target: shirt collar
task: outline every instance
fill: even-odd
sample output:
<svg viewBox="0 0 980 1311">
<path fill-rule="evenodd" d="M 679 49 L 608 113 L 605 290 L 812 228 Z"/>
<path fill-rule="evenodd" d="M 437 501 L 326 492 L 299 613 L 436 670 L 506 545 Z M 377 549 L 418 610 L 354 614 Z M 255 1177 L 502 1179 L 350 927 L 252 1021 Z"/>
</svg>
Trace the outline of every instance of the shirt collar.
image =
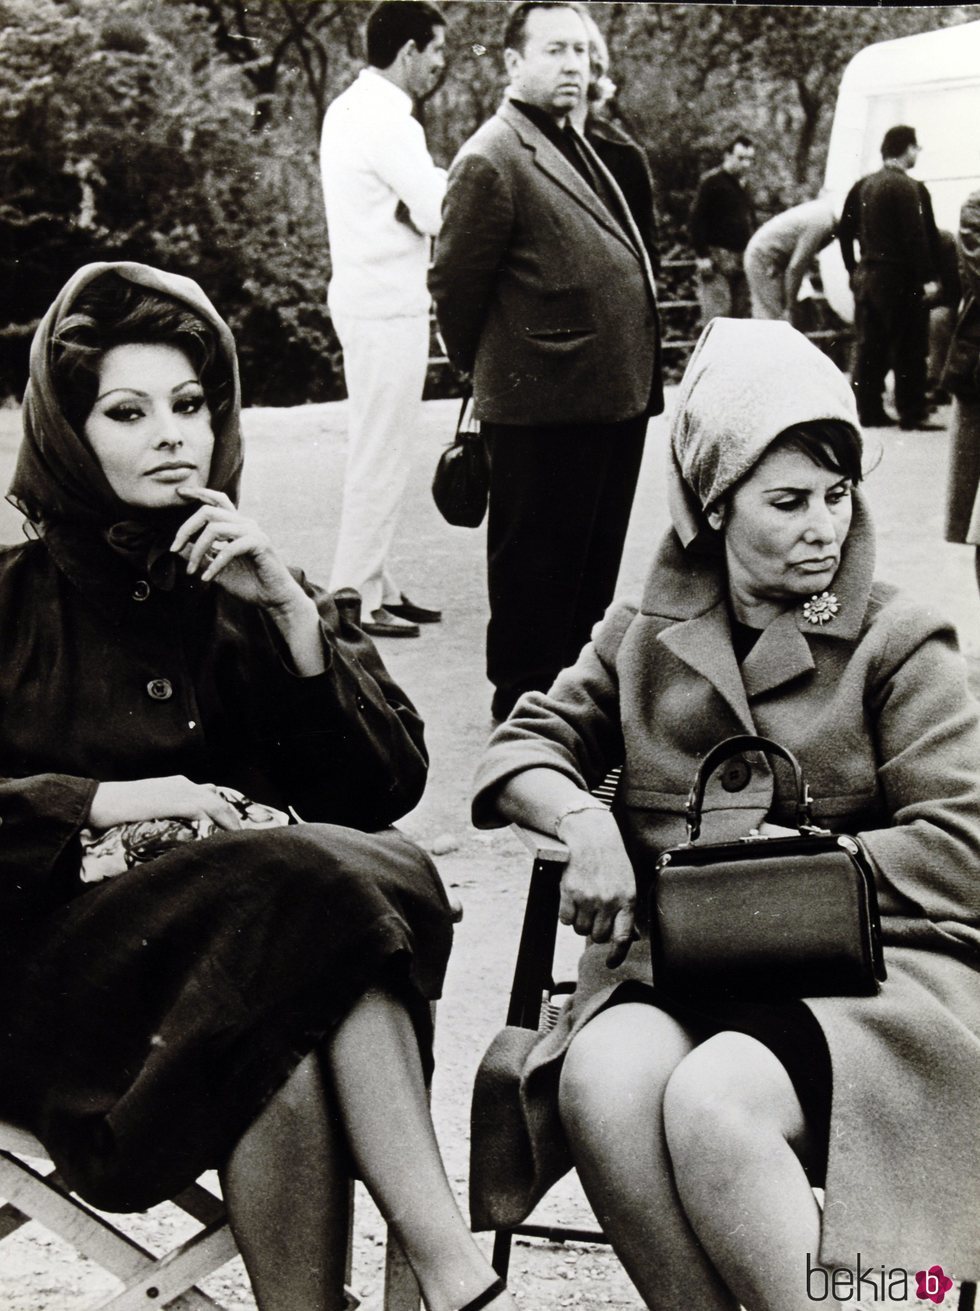
<svg viewBox="0 0 980 1311">
<path fill-rule="evenodd" d="M 414 103 L 410 95 L 384 76 L 383 72 L 369 65 L 360 71 L 358 78 L 358 83 L 373 96 L 380 99 L 387 100 L 392 106 L 401 109 L 410 115 L 414 109 Z"/>
</svg>

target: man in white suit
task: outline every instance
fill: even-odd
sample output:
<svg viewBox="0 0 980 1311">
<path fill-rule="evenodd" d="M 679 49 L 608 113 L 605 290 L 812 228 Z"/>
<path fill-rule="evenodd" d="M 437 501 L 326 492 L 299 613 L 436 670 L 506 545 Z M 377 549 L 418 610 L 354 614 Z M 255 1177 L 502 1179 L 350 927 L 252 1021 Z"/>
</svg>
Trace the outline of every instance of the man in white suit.
<svg viewBox="0 0 980 1311">
<path fill-rule="evenodd" d="M 334 592 L 351 587 L 361 594 L 363 630 L 374 636 L 418 636 L 418 623 L 439 621 L 441 613 L 410 602 L 392 576 L 388 561 L 409 470 L 411 440 L 417 430 L 429 350 L 429 297 L 426 280 L 431 238 L 438 232 L 446 178 L 430 157 L 421 125 L 413 115 L 413 102 L 425 98 L 438 85 L 444 66 L 445 21 L 438 8 L 424 0 L 383 0 L 369 15 L 366 30 L 368 66 L 326 110 L 321 143 L 321 166 L 332 267 L 327 303 L 342 347 L 349 402 L 348 448 L 341 524 L 330 584 Z"/>
</svg>

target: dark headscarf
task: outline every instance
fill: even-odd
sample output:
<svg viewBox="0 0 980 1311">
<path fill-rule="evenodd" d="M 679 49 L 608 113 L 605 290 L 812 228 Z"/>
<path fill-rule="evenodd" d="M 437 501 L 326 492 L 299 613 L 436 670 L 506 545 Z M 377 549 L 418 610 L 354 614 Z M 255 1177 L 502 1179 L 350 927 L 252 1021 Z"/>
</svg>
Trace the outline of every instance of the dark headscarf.
<svg viewBox="0 0 980 1311">
<path fill-rule="evenodd" d="M 103 541 L 143 572 L 157 572 L 159 585 L 172 585 L 172 569 L 156 567 L 170 565 L 176 560 L 165 552 L 178 523 L 194 511 L 193 505 L 164 512 L 137 509 L 122 502 L 112 490 L 93 451 L 68 422 L 55 388 L 52 367 L 55 336 L 68 315 L 74 312 L 81 293 L 108 273 L 169 297 L 193 311 L 213 329 L 217 345 L 216 372 L 225 378 L 227 395 L 220 418 L 211 413 L 215 439 L 208 485 L 237 501 L 243 454 L 240 427 L 240 389 L 235 344 L 230 330 L 195 281 L 133 262 L 87 264 L 71 277 L 40 322 L 30 349 L 30 376 L 23 403 L 24 435 L 8 497 L 45 539 L 59 563 L 68 563 L 64 556 L 84 554 L 88 562 L 99 559 L 95 544 Z"/>
</svg>

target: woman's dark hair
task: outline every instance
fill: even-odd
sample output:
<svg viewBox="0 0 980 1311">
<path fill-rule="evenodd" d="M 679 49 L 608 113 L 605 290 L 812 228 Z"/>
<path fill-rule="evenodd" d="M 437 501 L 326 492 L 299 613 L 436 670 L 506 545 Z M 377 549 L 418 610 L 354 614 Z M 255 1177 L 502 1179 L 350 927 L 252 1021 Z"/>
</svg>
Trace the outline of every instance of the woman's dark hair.
<svg viewBox="0 0 980 1311">
<path fill-rule="evenodd" d="M 158 344 L 174 346 L 186 353 L 203 386 L 213 422 L 219 418 L 231 399 L 230 379 L 221 364 L 216 333 L 209 323 L 187 306 L 165 294 L 134 283 L 110 271 L 89 285 L 79 296 L 53 338 L 52 377 L 66 419 L 80 437 L 98 394 L 98 368 L 105 353 L 116 346 L 136 344 Z"/>
<path fill-rule="evenodd" d="M 841 420 L 824 419 L 810 421 L 791 426 L 778 435 L 764 453 L 793 447 L 802 452 L 816 465 L 847 478 L 855 485 L 862 479 L 861 448 L 858 432 L 849 424 Z"/>
<path fill-rule="evenodd" d="M 855 485 L 861 481 L 863 474 L 861 460 L 862 455 L 859 434 L 854 427 L 842 420 L 824 419 L 804 422 L 785 429 L 766 447 L 760 458 L 777 451 L 791 449 L 800 451 L 818 466 L 847 478 Z M 710 506 L 705 507 L 705 514 L 715 509 L 726 510 L 741 485 L 751 476 L 754 465 Z M 717 548 L 720 537 L 714 542 L 710 549 Z"/>
</svg>

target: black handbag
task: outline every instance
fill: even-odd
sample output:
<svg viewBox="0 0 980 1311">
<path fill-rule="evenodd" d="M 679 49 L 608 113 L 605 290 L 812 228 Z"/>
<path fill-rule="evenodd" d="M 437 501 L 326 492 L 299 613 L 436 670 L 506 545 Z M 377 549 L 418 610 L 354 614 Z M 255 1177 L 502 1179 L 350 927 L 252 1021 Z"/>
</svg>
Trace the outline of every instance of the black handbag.
<svg viewBox="0 0 980 1311">
<path fill-rule="evenodd" d="M 858 839 L 816 827 L 811 823 L 811 799 L 798 762 L 791 752 L 767 738 L 741 734 L 721 742 L 706 755 L 696 774 L 687 804 L 688 842 L 664 852 L 655 865 L 649 904 L 654 983 L 657 989 L 679 1000 L 782 1001 L 806 997 L 874 994 L 885 977 L 874 875 L 867 854 Z M 789 763 L 795 777 L 797 834 L 786 837 L 747 836 L 731 842 L 698 844 L 705 787 L 712 772 L 738 753 L 754 750 L 781 757 Z"/>
<path fill-rule="evenodd" d="M 444 450 L 437 463 L 432 484 L 432 496 L 441 514 L 451 526 L 478 527 L 482 522 L 488 506 L 490 465 L 486 442 L 478 429 L 463 424 L 470 398 L 467 394 L 463 399 L 453 443 Z"/>
</svg>

